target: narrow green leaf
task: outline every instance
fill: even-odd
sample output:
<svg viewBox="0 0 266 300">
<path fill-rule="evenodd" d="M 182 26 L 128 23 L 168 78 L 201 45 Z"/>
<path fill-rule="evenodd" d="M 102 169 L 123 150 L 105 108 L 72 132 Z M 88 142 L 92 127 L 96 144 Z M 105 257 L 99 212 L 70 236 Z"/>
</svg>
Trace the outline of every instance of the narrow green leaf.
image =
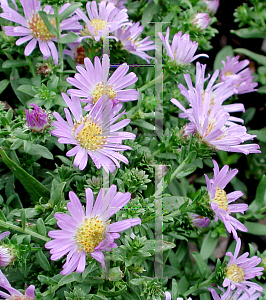
<svg viewBox="0 0 266 300">
<path fill-rule="evenodd" d="M 257 62 L 265 66 L 266 66 L 266 56 L 258 54 L 246 49 L 242 48 L 236 48 L 238 49 L 234 49 L 234 52 L 238 53 L 243 54 L 251 58 Z"/>
<path fill-rule="evenodd" d="M 48 14 L 44 11 L 38 11 L 38 13 L 42 19 L 50 33 L 56 36 L 57 35 L 55 27 L 52 25 L 48 18 Z"/>
<path fill-rule="evenodd" d="M 46 236 L 46 228 L 44 222 L 42 218 L 38 218 L 38 220 L 36 222 L 36 228 L 38 233 L 44 236 Z"/>
<path fill-rule="evenodd" d="M 233 49 L 230 45 L 223 47 L 217 54 L 214 61 L 214 68 L 213 66 L 214 72 L 216 69 L 220 69 L 224 66 L 223 65 L 221 61 L 226 61 L 226 56 L 230 56 L 233 57 L 234 55 Z"/>
<path fill-rule="evenodd" d="M 197 265 L 200 273 L 202 275 L 207 279 L 211 273 L 211 271 L 209 267 L 200 254 L 201 253 L 197 253 L 193 252 L 195 253 L 191 253 L 196 262 Z"/>
<path fill-rule="evenodd" d="M 49 271 L 51 268 L 49 262 L 47 258 L 44 254 L 42 250 L 40 249 L 36 254 L 36 259 L 38 263 L 44 270 Z"/>
<path fill-rule="evenodd" d="M 5 223 L 7 220 L 1 208 L 0 210 L 0 220 L 4 221 Z"/>
<path fill-rule="evenodd" d="M 32 97 L 22 92 L 16 90 L 19 86 L 18 80 L 20 79 L 18 71 L 16 68 L 13 68 L 11 73 L 10 76 L 10 83 L 13 90 L 20 102 L 25 106 L 26 104 Z"/>
<path fill-rule="evenodd" d="M 51 152 L 45 147 L 41 145 L 36 144 L 32 144 L 30 150 L 28 152 L 29 154 L 34 155 L 40 155 L 40 156 L 45 158 L 48 159 L 53 159 L 53 156 Z"/>
<path fill-rule="evenodd" d="M 64 36 L 61 38 L 60 38 L 58 42 L 63 44 L 72 43 L 78 39 L 79 37 L 78 35 L 71 31 L 69 32 Z"/>
<path fill-rule="evenodd" d="M 56 188 L 51 191 L 51 197 L 49 201 L 53 206 L 57 205 L 58 203 L 63 201 L 63 191 L 65 187 L 66 183 L 67 182 L 64 182 L 60 183 L 60 184 L 56 186 Z"/>
<path fill-rule="evenodd" d="M 247 222 L 247 221 L 243 224 L 247 227 L 248 231 L 249 234 L 260 235 L 266 235 L 266 225 L 255 222 Z"/>
<path fill-rule="evenodd" d="M 153 125 L 143 120 L 139 119 L 137 120 L 135 120 L 130 123 L 130 125 L 136 125 L 136 126 L 144 128 L 148 130 L 154 130 L 152 131 L 156 130 L 156 127 Z"/>
<path fill-rule="evenodd" d="M 17 92 L 18 91 L 25 93 L 30 96 L 34 97 L 36 94 L 32 89 L 32 86 L 30 85 L 21 85 L 17 88 Z"/>
<path fill-rule="evenodd" d="M 65 276 L 58 282 L 58 286 L 60 286 L 73 282 L 81 282 L 83 281 L 82 276 L 82 274 L 78 273 L 73 273 L 69 274 Z"/>
<path fill-rule="evenodd" d="M 2 65 L 2 68 L 15 68 L 19 67 L 28 66 L 28 62 L 25 60 L 9 60 L 5 61 Z"/>
<path fill-rule="evenodd" d="M 82 6 L 82 4 L 80 3 L 73 3 L 67 7 L 64 11 L 60 13 L 59 18 L 60 22 L 62 22 L 64 20 L 78 8 Z"/>
<path fill-rule="evenodd" d="M 233 33 L 242 38 L 265 38 L 266 33 L 257 28 L 243 28 L 241 29 L 235 30 L 231 30 L 231 33 Z"/>
<path fill-rule="evenodd" d="M 4 91 L 9 84 L 9 80 L 5 79 L 4 79 L 0 81 L 0 94 Z"/>
<path fill-rule="evenodd" d="M 30 195 L 35 201 L 38 201 L 40 197 L 42 197 L 46 200 L 48 201 L 50 195 L 50 191 L 37 180 L 32 176 L 29 174 L 15 163 L 6 155 L 5 151 L 1 148 L 0 149 L 0 154 L 4 163 L 5 163 L 16 177 L 18 179 L 19 179 L 22 184 L 27 191 Z"/>
<path fill-rule="evenodd" d="M 23 230 L 24 231 L 26 227 L 26 214 L 24 209 L 22 209 L 21 212 L 21 226 Z"/>
<path fill-rule="evenodd" d="M 266 127 L 263 128 L 259 130 L 249 130 L 248 133 L 253 135 L 257 135 L 257 137 L 256 137 L 259 141 L 266 142 Z"/>
<path fill-rule="evenodd" d="M 209 231 L 205 238 L 204 238 L 200 252 L 201 257 L 204 259 L 204 260 L 209 258 L 212 254 L 215 249 L 217 244 L 218 244 L 219 239 L 218 235 L 217 237 L 213 237 L 211 236 L 212 232 L 210 231 Z"/>
</svg>

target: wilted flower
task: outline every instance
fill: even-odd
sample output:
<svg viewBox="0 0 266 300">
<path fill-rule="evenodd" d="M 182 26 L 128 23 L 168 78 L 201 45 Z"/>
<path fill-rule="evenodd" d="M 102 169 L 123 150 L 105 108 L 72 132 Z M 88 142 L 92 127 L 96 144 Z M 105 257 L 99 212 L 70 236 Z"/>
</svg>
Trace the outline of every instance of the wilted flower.
<svg viewBox="0 0 266 300">
<path fill-rule="evenodd" d="M 256 256 L 249 258 L 248 259 L 249 253 L 247 252 L 238 257 L 241 246 L 241 241 L 238 237 L 234 255 L 230 251 L 225 254 L 230 257 L 229 261 L 226 268 L 225 275 L 226 276 L 223 282 L 223 288 L 229 287 L 228 288 L 223 298 L 227 298 L 231 290 L 235 290 L 237 288 L 248 294 L 249 294 L 248 286 L 257 291 L 263 292 L 263 288 L 259 285 L 248 280 L 257 276 L 262 275 L 263 267 L 255 267 L 260 263 L 261 259 Z"/>
<path fill-rule="evenodd" d="M 70 77 L 66 79 L 69 83 L 78 88 L 76 89 L 69 89 L 67 92 L 71 95 L 84 98 L 87 100 L 80 100 L 88 103 L 84 110 L 91 110 L 95 104 L 102 95 L 106 95 L 110 99 L 112 103 L 132 101 L 133 100 L 138 100 L 139 92 L 134 89 L 130 89 L 124 90 L 124 88 L 129 86 L 136 82 L 138 79 L 135 73 L 131 72 L 126 75 L 130 67 L 125 63 L 119 66 L 114 72 L 108 80 L 110 65 L 108 54 L 103 54 L 102 65 L 98 56 L 94 57 L 94 66 L 89 58 L 84 58 L 85 69 L 80 66 L 76 67 L 79 72 L 74 75 L 74 78 Z"/>
<path fill-rule="evenodd" d="M 208 55 L 206 54 L 199 54 L 195 56 L 194 55 L 198 47 L 198 43 L 195 42 L 190 40 L 190 36 L 186 32 L 183 36 L 181 31 L 175 34 L 172 41 L 172 45 L 170 46 L 169 42 L 169 38 L 170 30 L 168 26 L 165 38 L 162 33 L 158 33 L 159 36 L 163 43 L 169 57 L 178 64 L 179 64 L 183 65 L 188 64 L 200 57 L 208 57 Z"/>
<path fill-rule="evenodd" d="M 13 26 L 4 26 L 5 34 L 9 36 L 23 36 L 16 41 L 16 45 L 20 45 L 24 43 L 30 41 L 25 48 L 24 54 L 28 56 L 32 53 L 38 41 L 40 50 L 42 53 L 45 59 L 52 55 L 56 65 L 58 62 L 58 53 L 56 47 L 54 43 L 57 39 L 56 35 L 52 34 L 48 29 L 42 19 L 38 13 L 41 9 L 41 2 L 34 0 L 20 0 L 24 12 L 25 18 L 16 11 L 4 4 L 1 5 L 3 11 L 0 15 L 3 18 L 19 24 L 22 26 L 11 27 Z M 83 28 L 78 21 L 79 17 L 75 15 L 63 21 L 60 24 L 60 30 L 79 30 Z M 54 12 L 50 5 L 44 7 L 44 11 L 48 14 L 53 14 Z M 61 13 L 70 5 L 69 3 L 63 5 L 59 12 Z M 55 18 L 50 21 L 53 26 L 55 26 Z"/>
<path fill-rule="evenodd" d="M 210 219 L 206 217 L 201 216 L 194 213 L 191 213 L 190 215 L 190 219 L 193 226 L 200 228 L 204 228 L 209 226 L 210 222 Z"/>
<path fill-rule="evenodd" d="M 123 48 L 129 52 L 142 58 L 142 59 L 146 60 L 147 63 L 151 63 L 148 61 L 154 57 L 149 56 L 145 51 L 154 50 L 155 48 L 154 42 L 149 40 L 149 36 L 145 37 L 144 39 L 140 39 L 139 37 L 143 30 L 144 26 L 140 25 L 140 23 L 138 22 L 132 24 L 116 30 L 115 35 L 120 41 L 123 46 Z"/>
<path fill-rule="evenodd" d="M 122 141 L 125 139 L 135 139 L 135 134 L 129 132 L 117 131 L 130 123 L 130 119 L 125 119 L 115 123 L 118 119 L 124 115 L 125 111 L 119 114 L 118 113 L 122 108 L 123 104 L 118 104 L 114 107 L 110 107 L 110 103 L 106 96 L 99 99 L 93 108 L 87 115 L 83 117 L 83 112 L 79 98 L 74 96 L 70 99 L 64 92 L 62 95 L 65 101 L 74 117 L 72 121 L 71 115 L 68 109 L 65 109 L 66 121 L 61 117 L 59 113 L 54 112 L 54 116 L 58 120 L 51 124 L 57 128 L 51 131 L 51 133 L 59 138 L 57 142 L 65 144 L 72 144 L 76 146 L 68 151 L 66 155 L 70 157 L 75 155 L 74 166 L 82 170 L 86 167 L 89 155 L 97 168 L 103 167 L 106 172 L 114 172 L 116 167 L 120 167 L 118 160 L 128 164 L 128 159 L 117 151 L 132 150 L 129 146 L 122 145 Z"/>
<path fill-rule="evenodd" d="M 228 300 L 226 299 L 235 300 L 254 300 L 260 297 L 261 293 L 257 292 L 256 294 L 256 289 L 252 288 L 247 289 L 247 292 L 243 292 L 243 290 L 239 288 L 235 291 L 229 290 L 229 293 L 224 291 L 224 289 L 223 289 L 219 287 L 219 288 L 223 293 L 223 295 L 219 296 L 215 290 L 211 288 L 209 288 L 209 290 L 211 293 L 214 300 Z"/>
<path fill-rule="evenodd" d="M 250 64 L 249 60 L 247 60 L 239 61 L 239 56 L 234 57 L 226 56 L 227 60 L 226 62 L 222 61 L 222 62 L 224 66 L 221 71 L 220 78 L 220 82 L 225 82 L 233 86 L 234 88 L 234 93 L 238 94 L 242 94 L 252 92 L 257 90 L 253 89 L 259 84 L 253 81 L 254 76 L 251 76 L 251 72 L 249 68 L 244 68 Z"/>
<path fill-rule="evenodd" d="M 9 282 L 0 269 L 0 285 L 1 287 L 9 292 L 9 294 L 6 293 L 2 291 L 0 291 L 0 296 L 4 298 L 5 299 L 16 300 L 30 300 L 35 298 L 35 287 L 34 285 L 30 285 L 25 291 L 25 296 L 17 290 L 11 286 Z"/>
<path fill-rule="evenodd" d="M 114 4 L 109 2 L 108 4 L 104 1 L 102 1 L 98 4 L 94 1 L 86 3 L 86 7 L 89 19 L 85 14 L 80 8 L 76 11 L 78 16 L 83 20 L 86 24 L 84 31 L 82 32 L 83 38 L 93 38 L 98 42 L 102 37 L 106 37 L 117 29 L 123 26 L 128 24 L 128 20 L 127 9 L 118 10 L 114 5 Z M 110 36 L 108 38 L 114 38 L 116 37 Z"/>
<path fill-rule="evenodd" d="M 210 204 L 215 214 L 215 222 L 219 218 L 224 224 L 228 232 L 233 234 L 234 238 L 237 239 L 238 237 L 236 232 L 236 228 L 242 231 L 247 231 L 247 228 L 240 222 L 236 219 L 229 215 L 232 213 L 244 213 L 248 208 L 248 204 L 231 204 L 244 194 L 240 191 L 235 191 L 228 194 L 223 190 L 226 186 L 238 172 L 238 169 L 229 170 L 229 166 L 225 165 L 220 171 L 217 162 L 213 159 L 214 169 L 214 175 L 213 179 L 209 179 L 207 175 L 205 175 L 206 183 L 209 196 L 210 200 Z"/>
<path fill-rule="evenodd" d="M 186 115 L 190 122 L 189 127 L 189 131 L 197 134 L 201 140 L 214 149 L 232 152 L 238 152 L 246 154 L 253 153 L 260 153 L 259 145 L 255 144 L 241 144 L 248 140 L 252 140 L 256 135 L 247 134 L 247 130 L 245 126 L 234 124 L 230 126 L 227 126 L 230 116 L 223 108 L 221 105 L 223 101 L 216 101 L 214 105 L 212 103 L 212 93 L 205 92 L 203 95 L 199 86 L 197 86 L 190 98 L 190 104 L 193 109 L 185 109 L 179 101 L 175 99 L 171 99 L 171 102 L 181 109 Z"/>
<path fill-rule="evenodd" d="M 217 12 L 220 2 L 219 4 L 219 0 L 203 0 L 204 3 L 206 3 L 207 7 L 209 13 L 214 14 Z"/>
<path fill-rule="evenodd" d="M 25 109 L 26 119 L 28 127 L 32 132 L 42 132 L 47 128 L 50 126 L 49 121 L 49 117 L 48 113 L 47 113 L 37 105 L 33 103 L 34 104 L 29 104 L 34 107 L 33 108 L 29 113 L 29 109 Z"/>
<path fill-rule="evenodd" d="M 199 29 L 204 30 L 209 26 L 210 22 L 210 18 L 208 14 L 206 13 L 196 13 L 192 21 L 192 24 L 197 26 Z"/>
<path fill-rule="evenodd" d="M 70 48 L 70 50 L 66 49 L 63 50 L 63 54 L 66 55 L 70 56 L 77 64 L 84 64 L 84 61 L 85 57 L 86 57 L 84 48 L 81 42 L 75 42 L 66 45 Z"/>
<path fill-rule="evenodd" d="M 84 214 L 84 209 L 79 199 L 73 191 L 69 192 L 69 196 L 70 202 L 67 203 L 68 210 L 71 215 L 63 213 L 56 213 L 54 217 L 58 220 L 57 225 L 62 229 L 50 231 L 48 234 L 53 240 L 46 243 L 45 248 L 50 249 L 51 256 L 51 260 L 57 260 L 67 254 L 67 258 L 62 270 L 60 273 L 64 275 L 70 274 L 75 270 L 79 273 L 83 272 L 86 266 L 86 255 L 88 254 L 101 263 L 101 267 L 105 268 L 104 256 L 102 251 L 110 251 L 118 245 L 113 241 L 120 237 L 119 232 L 123 231 L 133 226 L 140 224 L 141 220 L 138 218 L 127 219 L 110 224 L 110 217 L 113 215 L 129 202 L 131 197 L 130 193 L 125 193 L 117 192 L 117 187 L 113 184 L 105 194 L 104 187 L 100 191 L 93 205 L 94 197 L 91 189 L 85 189 L 86 199 L 86 211 Z"/>
</svg>

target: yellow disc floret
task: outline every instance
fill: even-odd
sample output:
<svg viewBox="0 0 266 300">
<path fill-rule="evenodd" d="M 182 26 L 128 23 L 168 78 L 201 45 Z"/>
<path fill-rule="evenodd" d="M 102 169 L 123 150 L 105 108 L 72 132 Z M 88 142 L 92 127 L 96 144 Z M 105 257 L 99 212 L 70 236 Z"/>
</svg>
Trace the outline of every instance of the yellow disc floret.
<svg viewBox="0 0 266 300">
<path fill-rule="evenodd" d="M 28 21 L 28 24 L 32 34 L 36 39 L 38 38 L 42 40 L 42 41 L 46 41 L 50 40 L 56 36 L 51 33 L 50 32 L 47 28 L 45 24 L 41 18 L 38 13 L 34 15 L 33 15 L 30 21 Z M 50 23 L 55 26 L 55 19 L 51 19 Z"/>
<path fill-rule="evenodd" d="M 107 22 L 105 20 L 99 19 L 92 19 L 92 21 L 90 21 L 90 25 L 94 27 L 95 31 L 95 34 L 97 34 L 98 30 L 104 30 L 106 27 L 107 26 Z"/>
<path fill-rule="evenodd" d="M 223 190 L 219 187 L 216 188 L 215 199 L 212 199 L 211 201 L 216 203 L 220 206 L 218 207 L 227 211 L 228 209 L 228 199 L 225 191 Z"/>
<path fill-rule="evenodd" d="M 244 276 L 245 276 L 243 268 L 236 266 L 238 265 L 232 264 L 226 269 L 226 277 L 232 281 L 234 283 L 239 283 L 243 281 L 244 281 Z"/>
<path fill-rule="evenodd" d="M 84 124 L 84 127 L 76 134 L 76 138 L 80 145 L 84 148 L 92 151 L 100 149 L 106 142 L 106 136 L 103 136 L 101 127 L 90 119 L 83 121 L 75 124 L 73 131 L 75 132 L 77 128 L 83 124 Z"/>
<path fill-rule="evenodd" d="M 96 216 L 89 219 L 86 218 L 81 226 L 78 228 L 76 236 L 76 241 L 79 247 L 79 251 L 83 250 L 87 253 L 90 253 L 94 251 L 95 247 L 97 247 L 102 240 L 104 239 L 106 231 L 106 224 Z"/>
<path fill-rule="evenodd" d="M 92 100 L 93 104 L 95 104 L 103 94 L 108 96 L 109 99 L 114 99 L 116 95 L 116 93 L 112 86 L 111 86 L 108 84 L 104 84 L 101 82 L 102 83 L 98 83 L 91 94 L 92 94 Z"/>
</svg>

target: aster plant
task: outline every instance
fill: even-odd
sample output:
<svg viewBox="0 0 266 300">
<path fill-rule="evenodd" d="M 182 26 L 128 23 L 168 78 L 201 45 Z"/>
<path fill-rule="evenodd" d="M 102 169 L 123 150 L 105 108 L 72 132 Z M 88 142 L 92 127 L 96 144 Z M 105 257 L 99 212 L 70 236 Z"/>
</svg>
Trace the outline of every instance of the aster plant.
<svg viewBox="0 0 266 300">
<path fill-rule="evenodd" d="M 118 211 L 130 201 L 130 193 L 125 193 L 117 192 L 117 187 L 113 184 L 106 193 L 103 188 L 99 192 L 95 202 L 92 190 L 89 188 L 85 190 L 86 198 L 86 213 L 80 201 L 74 192 L 69 193 L 70 202 L 67 203 L 68 210 L 71 215 L 55 213 L 55 218 L 57 219 L 57 223 L 61 230 L 50 231 L 48 234 L 53 240 L 47 243 L 45 247 L 50 250 L 52 260 L 56 260 L 67 254 L 67 258 L 66 262 L 63 266 L 63 271 L 59 272 L 64 275 L 72 273 L 75 269 L 79 274 L 84 271 L 86 264 L 86 255 L 88 254 L 93 258 L 101 263 L 101 267 L 105 268 L 104 256 L 102 251 L 110 251 L 118 245 L 113 241 L 120 237 L 119 232 L 123 231 L 142 222 L 139 218 L 134 218 L 111 223 L 108 220 Z"/>
</svg>

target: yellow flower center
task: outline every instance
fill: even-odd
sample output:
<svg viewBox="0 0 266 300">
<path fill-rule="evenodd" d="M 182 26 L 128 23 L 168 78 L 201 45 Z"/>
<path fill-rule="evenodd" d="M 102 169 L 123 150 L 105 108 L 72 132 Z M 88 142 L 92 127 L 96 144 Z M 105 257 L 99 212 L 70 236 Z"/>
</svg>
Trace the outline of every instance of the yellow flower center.
<svg viewBox="0 0 266 300">
<path fill-rule="evenodd" d="M 82 225 L 78 228 L 76 236 L 76 240 L 79 247 L 79 251 L 83 250 L 87 253 L 91 253 L 99 244 L 104 238 L 105 237 L 106 229 L 106 224 L 103 223 L 103 221 L 98 219 L 98 217 L 93 217 L 89 219 L 85 219 Z"/>
<path fill-rule="evenodd" d="M 104 20 L 100 19 L 92 19 L 94 20 L 90 21 L 90 25 L 94 27 L 95 31 L 95 34 L 97 34 L 98 30 L 104 30 L 106 28 L 107 24 L 108 23 Z"/>
<path fill-rule="evenodd" d="M 28 21 L 29 27 L 33 36 L 37 39 L 38 38 L 39 38 L 43 41 L 51 40 L 52 38 L 57 37 L 51 33 L 50 33 L 45 24 L 41 18 L 38 13 L 34 15 L 33 14 L 31 21 Z M 49 22 L 54 26 L 55 26 L 55 19 L 53 19 Z"/>
<path fill-rule="evenodd" d="M 100 149 L 107 141 L 106 140 L 107 136 L 103 136 L 101 127 L 89 119 L 82 122 L 76 123 L 73 130 L 75 131 L 80 125 L 84 124 L 84 127 L 76 134 L 76 138 L 80 145 L 84 148 L 92 151 Z"/>
<path fill-rule="evenodd" d="M 238 265 L 232 264 L 227 268 L 226 273 L 226 277 L 232 281 L 234 283 L 239 283 L 243 281 L 244 281 L 244 272 L 243 268 L 236 266 Z"/>
<path fill-rule="evenodd" d="M 226 212 L 228 209 L 228 199 L 225 191 L 223 190 L 219 187 L 216 188 L 215 199 L 213 199 L 210 201 L 217 203 L 219 206 L 219 208 L 224 209 Z"/>
<path fill-rule="evenodd" d="M 95 104 L 103 94 L 108 96 L 109 99 L 114 99 L 114 98 L 116 95 L 116 93 L 112 86 L 109 86 L 109 84 L 98 83 L 96 87 L 94 89 L 92 93 L 92 98 L 93 104 Z"/>
<path fill-rule="evenodd" d="M 224 76 L 234 75 L 236 74 L 229 71 L 226 71 L 224 74 Z"/>
</svg>

